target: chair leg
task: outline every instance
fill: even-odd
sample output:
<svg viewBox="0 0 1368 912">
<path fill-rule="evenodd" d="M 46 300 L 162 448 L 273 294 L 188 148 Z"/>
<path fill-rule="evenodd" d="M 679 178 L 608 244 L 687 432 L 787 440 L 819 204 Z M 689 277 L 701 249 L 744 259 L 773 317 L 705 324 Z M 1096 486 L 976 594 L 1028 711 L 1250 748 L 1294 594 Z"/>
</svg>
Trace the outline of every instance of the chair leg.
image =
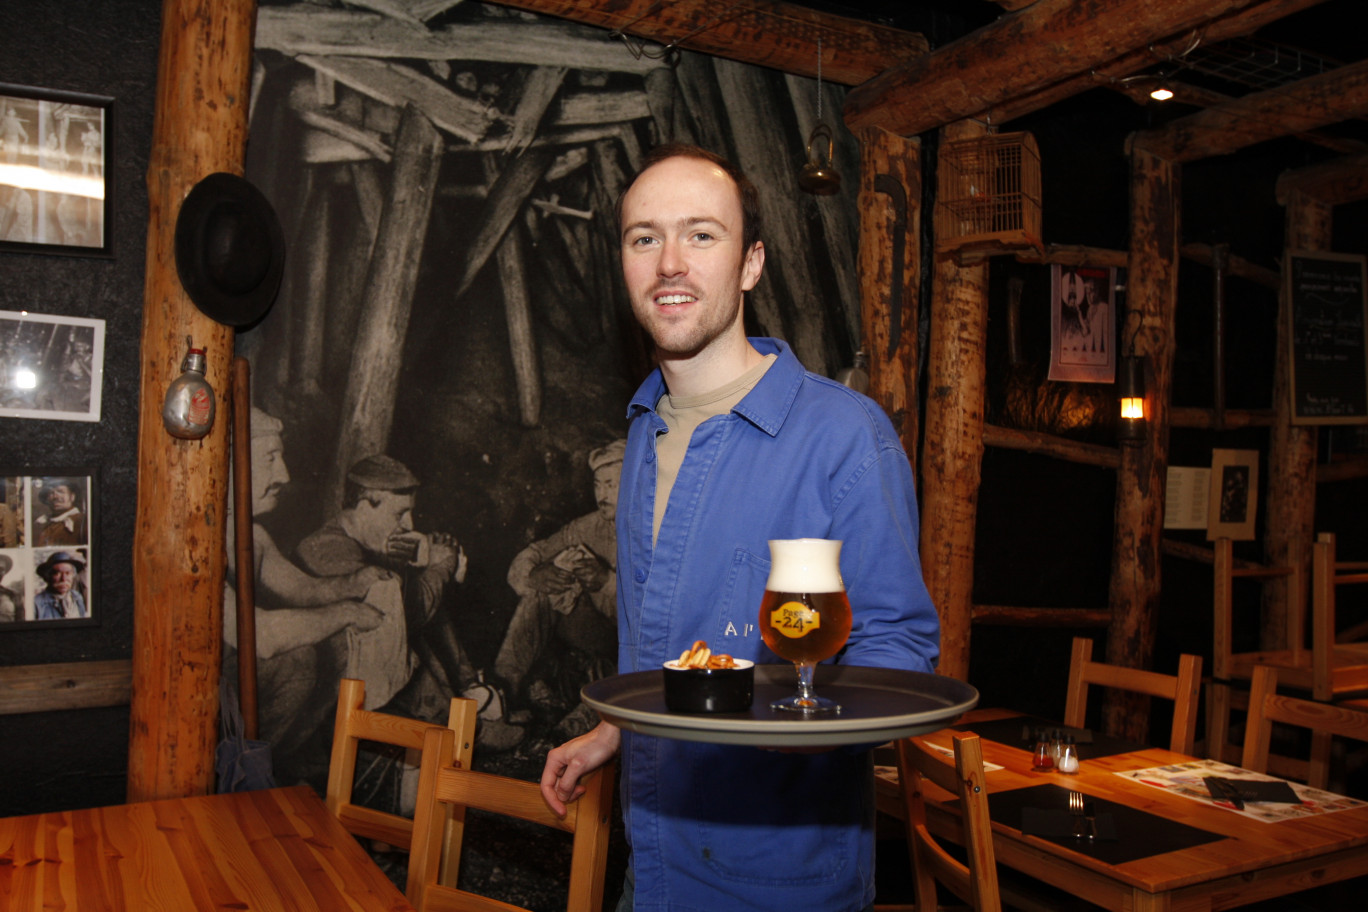
<svg viewBox="0 0 1368 912">
<path fill-rule="evenodd" d="M 1231 690 L 1230 685 L 1212 680 L 1208 686 L 1207 713 L 1207 736 L 1206 753 L 1208 758 L 1224 761 L 1227 753 L 1229 737 L 1229 718 L 1231 707 Z"/>
</svg>

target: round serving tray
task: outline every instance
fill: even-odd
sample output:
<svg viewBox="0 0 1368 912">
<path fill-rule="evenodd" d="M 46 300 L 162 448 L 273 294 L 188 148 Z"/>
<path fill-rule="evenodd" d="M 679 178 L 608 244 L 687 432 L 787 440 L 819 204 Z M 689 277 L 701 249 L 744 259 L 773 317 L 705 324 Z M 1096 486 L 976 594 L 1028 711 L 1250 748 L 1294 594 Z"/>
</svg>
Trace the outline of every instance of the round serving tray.
<svg viewBox="0 0 1368 912">
<path fill-rule="evenodd" d="M 713 714 L 671 713 L 664 704 L 662 670 L 638 672 L 604 678 L 586 685 L 581 692 L 583 700 L 607 721 L 629 731 L 681 740 L 766 747 L 812 747 L 881 742 L 942 729 L 976 705 L 980 695 L 974 687 L 957 679 L 926 673 L 872 667 L 823 665 L 817 667 L 814 684 L 817 694 L 837 701 L 843 709 L 837 714 L 805 716 L 769 709 L 770 702 L 796 692 L 796 672 L 792 665 L 759 665 L 755 667 L 754 703 L 748 712 Z"/>
</svg>

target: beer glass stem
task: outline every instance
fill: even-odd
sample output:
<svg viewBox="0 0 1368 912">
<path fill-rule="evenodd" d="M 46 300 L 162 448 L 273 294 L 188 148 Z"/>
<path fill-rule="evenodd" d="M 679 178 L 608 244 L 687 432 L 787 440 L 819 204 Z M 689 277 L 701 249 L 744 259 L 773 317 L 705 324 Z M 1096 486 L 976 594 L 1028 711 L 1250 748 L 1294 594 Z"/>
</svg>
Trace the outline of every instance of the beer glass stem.
<svg viewBox="0 0 1368 912">
<path fill-rule="evenodd" d="M 795 664 L 798 674 L 798 691 L 797 698 L 799 706 L 814 706 L 818 703 L 813 686 L 813 680 L 815 668 L 815 664 L 810 662 L 800 662 Z"/>
</svg>

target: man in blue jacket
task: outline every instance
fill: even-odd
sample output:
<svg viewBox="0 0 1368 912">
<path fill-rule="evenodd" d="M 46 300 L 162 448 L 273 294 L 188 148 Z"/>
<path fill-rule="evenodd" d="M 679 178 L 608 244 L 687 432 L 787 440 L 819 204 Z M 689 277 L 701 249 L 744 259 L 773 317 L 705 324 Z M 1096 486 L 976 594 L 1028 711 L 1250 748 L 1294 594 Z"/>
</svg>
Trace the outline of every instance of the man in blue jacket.
<svg viewBox="0 0 1368 912">
<path fill-rule="evenodd" d="M 939 623 L 919 572 L 917 511 L 909 462 L 888 419 L 873 401 L 804 369 L 783 341 L 745 337 L 743 295 L 757 284 L 764 262 L 755 189 L 731 164 L 694 146 L 656 148 L 619 202 L 622 265 L 634 314 L 653 339 L 658 366 L 632 398 L 617 515 L 619 672 L 657 669 L 697 639 L 707 640 L 713 651 L 762 662 L 780 661 L 763 644 L 755 623 L 769 568 L 768 540 L 806 537 L 842 539 L 841 570 L 855 615 L 841 663 L 930 671 L 938 655 Z M 873 785 L 869 752 L 853 748 L 803 754 L 633 735 L 601 722 L 594 730 L 549 752 L 542 779 L 542 794 L 557 812 L 580 793 L 579 778 L 621 753 L 623 813 L 632 854 L 620 912 L 744 909 L 783 912 L 861 912 L 873 904 Z"/>
</svg>

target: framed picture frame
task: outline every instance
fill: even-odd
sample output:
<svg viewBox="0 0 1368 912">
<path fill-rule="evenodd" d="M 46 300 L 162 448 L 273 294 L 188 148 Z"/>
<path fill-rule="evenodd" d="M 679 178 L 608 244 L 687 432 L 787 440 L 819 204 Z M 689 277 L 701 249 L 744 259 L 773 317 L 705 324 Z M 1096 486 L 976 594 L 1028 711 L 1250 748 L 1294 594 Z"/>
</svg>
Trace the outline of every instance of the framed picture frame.
<svg viewBox="0 0 1368 912">
<path fill-rule="evenodd" d="M 50 468 L 0 467 L 0 633 L 46 627 L 99 625 L 100 619 L 94 580 L 96 512 L 96 473 L 90 468 Z"/>
<path fill-rule="evenodd" d="M 0 83 L 0 251 L 111 257 L 114 193 L 109 174 L 114 107 L 111 97 Z"/>
<path fill-rule="evenodd" d="M 1258 485 L 1258 450 L 1213 449 L 1209 488 L 1207 538 L 1210 542 L 1220 538 L 1235 540 L 1252 540 L 1255 536 L 1255 521 L 1257 513 Z"/>
<path fill-rule="evenodd" d="M 100 420 L 105 336 L 105 320 L 45 315 L 23 312 L 0 311 L 0 417 L 30 418 L 96 422 Z"/>
<path fill-rule="evenodd" d="M 1048 379 L 1054 381 L 1114 383 L 1116 375 L 1116 301 L 1117 273 L 1114 267 L 1068 266 L 1051 263 L 1051 349 Z"/>
</svg>

